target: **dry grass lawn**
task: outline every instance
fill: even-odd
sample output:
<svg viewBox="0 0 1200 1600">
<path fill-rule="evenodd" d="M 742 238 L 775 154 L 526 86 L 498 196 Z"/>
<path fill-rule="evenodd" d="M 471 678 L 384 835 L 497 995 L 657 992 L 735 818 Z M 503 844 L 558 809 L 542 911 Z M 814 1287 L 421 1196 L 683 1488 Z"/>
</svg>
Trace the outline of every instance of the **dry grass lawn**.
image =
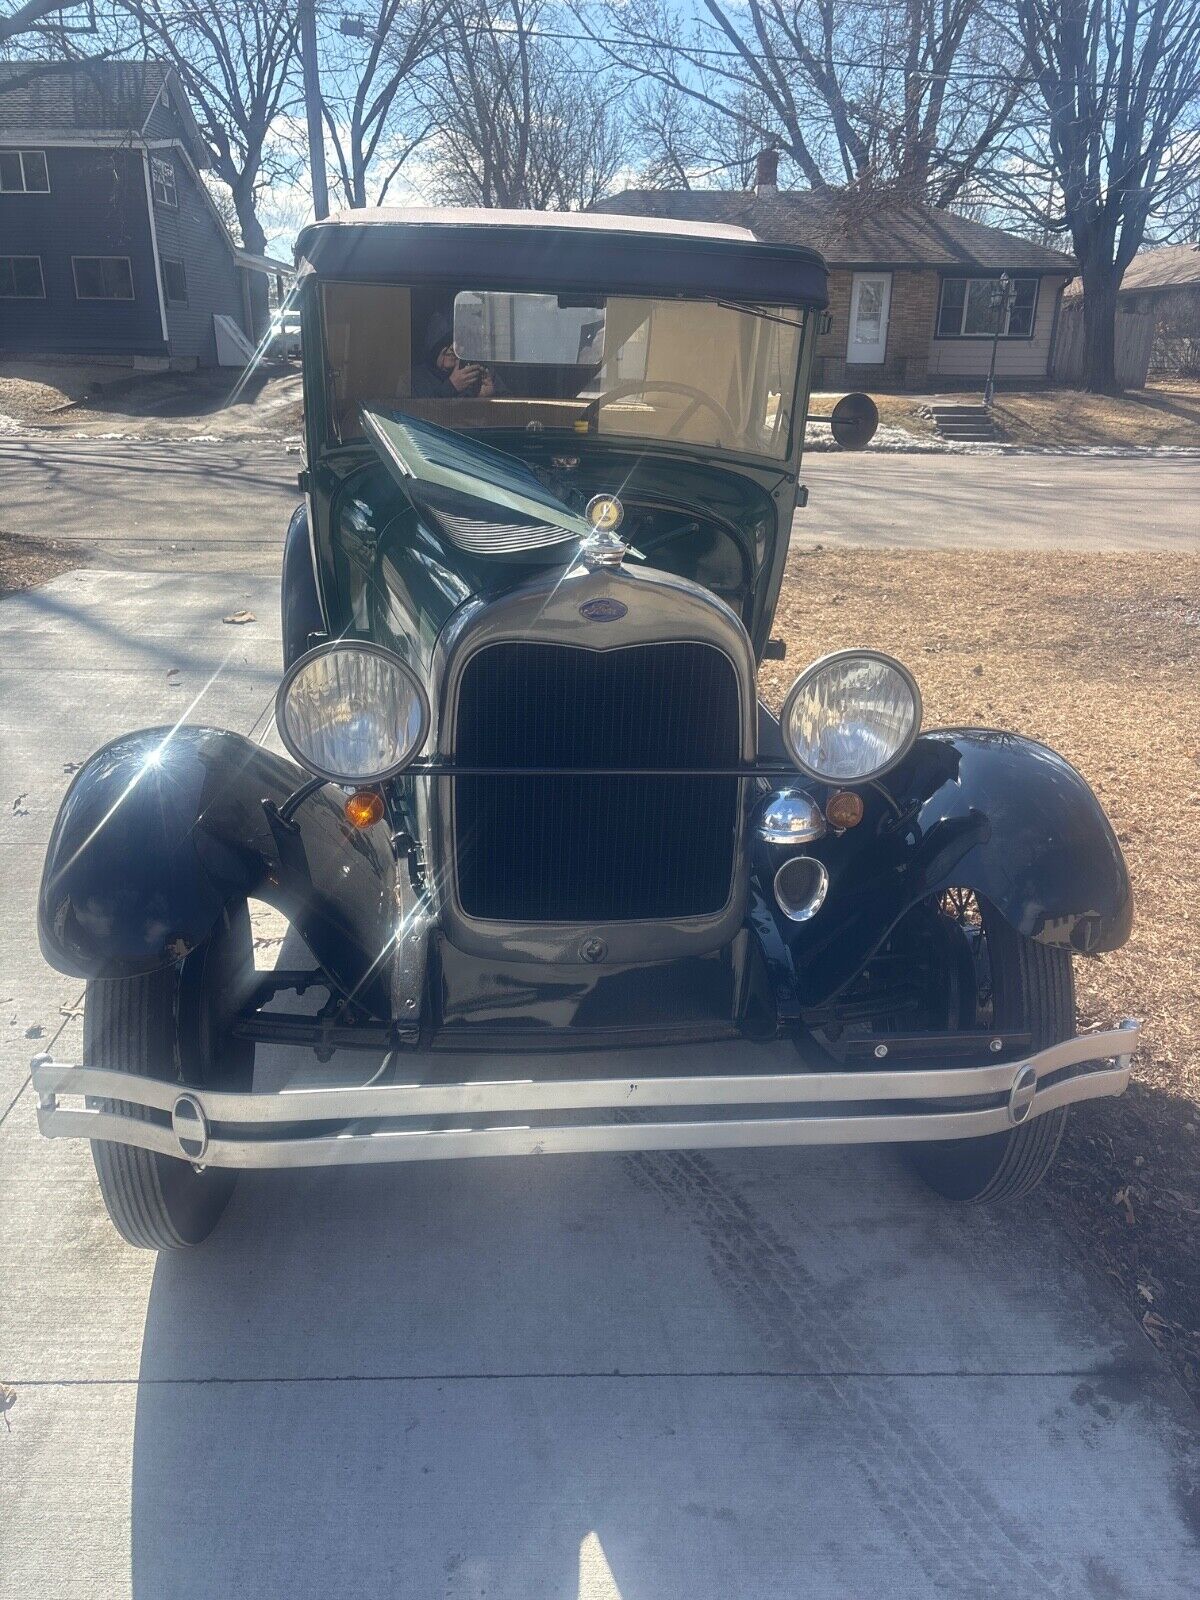
<svg viewBox="0 0 1200 1600">
<path fill-rule="evenodd" d="M 76 363 L 37 362 L 8 358 L 0 362 L 0 413 L 24 422 L 41 423 L 55 421 L 60 410 L 84 399 L 98 383 L 113 380 L 114 368 Z"/>
<path fill-rule="evenodd" d="M 923 439 L 932 439 L 936 437 L 931 419 L 921 414 L 920 406 L 924 403 L 917 397 L 905 394 L 871 393 L 880 413 L 880 426 L 897 428 Z M 831 392 L 814 392 L 810 397 L 810 412 L 826 418 L 845 391 Z"/>
<path fill-rule="evenodd" d="M 1066 448 L 1149 446 L 1200 447 L 1200 381 L 1176 380 L 1153 381 L 1142 390 L 1130 390 L 1116 399 L 1067 389 L 998 390 L 992 412 L 1004 441 L 1017 445 Z M 896 427 L 924 441 L 936 436 L 931 419 L 922 412 L 929 403 L 928 395 L 874 394 L 882 427 Z M 826 416 L 841 393 L 813 394 L 811 410 Z M 980 400 L 979 390 L 960 395 L 964 403 Z"/>
<path fill-rule="evenodd" d="M 70 548 L 56 541 L 41 540 L 25 536 L 17 536 L 0 529 L 0 597 L 46 582 L 69 568 L 78 558 L 77 554 L 68 553 Z"/>
<path fill-rule="evenodd" d="M 233 369 L 202 368 L 191 372 L 141 373 L 122 367 L 8 358 L 0 361 L 0 416 L 45 433 L 59 432 L 69 436 L 117 433 L 127 437 L 188 438 L 201 434 L 225 437 L 281 437 L 296 433 L 303 424 L 299 369 L 263 364 L 244 385 Z"/>
<path fill-rule="evenodd" d="M 803 662 L 835 648 L 868 643 L 892 652 L 914 669 L 925 700 L 926 726 L 980 724 L 1023 732 L 1058 749 L 1079 768 L 1108 810 L 1128 859 L 1139 907 L 1133 938 L 1121 952 L 1074 964 L 1081 1021 L 1111 1025 L 1128 1013 L 1144 1018 L 1146 1041 L 1136 1060 L 1134 1085 L 1125 1097 L 1076 1110 L 1050 1187 L 1050 1200 L 1076 1239 L 1119 1283 L 1138 1318 L 1200 1398 L 1200 1175 L 1200 702 L 1194 690 L 1200 667 L 1200 555 L 1070 555 L 1058 553 L 851 551 L 809 546 L 794 549 L 775 631 L 788 640 L 788 662 L 764 667 L 764 697 L 775 705 Z"/>
<path fill-rule="evenodd" d="M 1069 390 L 1014 392 L 998 391 L 993 410 L 996 421 L 1010 443 L 1061 446 L 1200 446 L 1200 381 L 1165 380 L 1149 383 L 1144 390 L 1129 390 L 1117 399 Z"/>
</svg>

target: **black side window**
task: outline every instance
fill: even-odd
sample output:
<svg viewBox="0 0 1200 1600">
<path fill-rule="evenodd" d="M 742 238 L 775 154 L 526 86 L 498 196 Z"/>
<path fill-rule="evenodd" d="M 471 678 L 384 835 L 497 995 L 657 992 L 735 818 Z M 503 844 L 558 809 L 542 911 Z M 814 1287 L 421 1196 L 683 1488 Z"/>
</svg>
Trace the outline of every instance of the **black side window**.
<svg viewBox="0 0 1200 1600">
<path fill-rule="evenodd" d="M 185 266 L 181 260 L 163 258 L 162 265 L 164 287 L 167 300 L 172 303 L 187 304 L 188 296 Z"/>
<path fill-rule="evenodd" d="M 49 193 L 48 173 L 45 152 L 40 150 L 28 151 L 0 151 L 0 192 L 11 193 Z"/>
<path fill-rule="evenodd" d="M 73 262 L 77 299 L 101 299 L 132 300 L 134 296 L 130 263 L 128 257 L 75 257 Z"/>
<path fill-rule="evenodd" d="M 40 258 L 36 256 L 22 257 L 0 257 L 0 298 L 46 298 Z"/>
</svg>

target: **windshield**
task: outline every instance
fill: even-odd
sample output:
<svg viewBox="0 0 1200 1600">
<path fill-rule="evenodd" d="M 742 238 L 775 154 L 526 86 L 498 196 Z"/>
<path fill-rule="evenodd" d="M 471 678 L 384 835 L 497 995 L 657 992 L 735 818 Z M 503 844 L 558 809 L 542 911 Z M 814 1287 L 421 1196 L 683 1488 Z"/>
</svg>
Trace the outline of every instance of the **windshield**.
<svg viewBox="0 0 1200 1600">
<path fill-rule="evenodd" d="M 699 445 L 779 460 L 788 456 L 803 312 L 794 308 L 755 308 L 703 301 L 460 290 L 422 290 L 389 285 L 329 283 L 322 287 L 332 429 L 338 439 L 362 436 L 361 407 L 403 412 L 453 429 L 530 429 Z"/>
</svg>

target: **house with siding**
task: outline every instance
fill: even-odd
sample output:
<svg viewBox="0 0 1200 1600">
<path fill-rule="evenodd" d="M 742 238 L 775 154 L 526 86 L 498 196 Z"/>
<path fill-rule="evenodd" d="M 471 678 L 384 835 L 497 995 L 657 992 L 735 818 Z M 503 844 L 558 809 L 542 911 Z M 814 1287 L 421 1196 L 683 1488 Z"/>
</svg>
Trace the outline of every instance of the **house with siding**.
<svg viewBox="0 0 1200 1600">
<path fill-rule="evenodd" d="M 164 63 L 105 61 L 69 63 L 0 63 L 0 353 L 70 355 L 147 366 L 238 364 L 264 333 L 269 317 L 269 286 L 281 291 L 289 266 L 239 250 L 201 176 L 210 156 L 176 74 Z"/>
<path fill-rule="evenodd" d="M 771 242 L 806 245 L 821 250 L 830 269 L 830 319 L 817 343 L 813 379 L 816 388 L 895 388 L 915 390 L 981 383 L 988 370 L 998 309 L 993 295 L 1002 272 L 1012 283 L 998 343 L 996 372 L 999 380 L 1045 381 L 1049 372 L 1062 292 L 1076 270 L 1072 257 L 960 216 L 886 194 L 779 190 L 776 181 L 777 155 L 769 151 L 760 155 L 754 190 L 629 190 L 597 203 L 594 209 L 633 215 L 736 224 Z"/>
<path fill-rule="evenodd" d="M 1151 247 L 1138 252 L 1126 268 L 1119 287 L 1115 331 L 1116 379 L 1122 386 L 1143 387 L 1150 372 L 1163 376 L 1200 376 L 1200 242 L 1187 242 L 1169 246 Z M 1084 359 L 1083 296 L 1081 280 L 1074 281 L 1065 293 L 1056 360 L 1056 373 L 1069 382 L 1082 376 Z"/>
</svg>

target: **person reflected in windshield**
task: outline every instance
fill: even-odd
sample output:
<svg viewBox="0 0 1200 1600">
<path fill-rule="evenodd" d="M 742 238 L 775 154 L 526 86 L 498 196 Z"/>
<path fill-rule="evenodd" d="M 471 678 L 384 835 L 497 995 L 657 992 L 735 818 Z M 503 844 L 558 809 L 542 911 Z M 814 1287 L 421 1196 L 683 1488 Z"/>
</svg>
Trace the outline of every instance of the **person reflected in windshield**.
<svg viewBox="0 0 1200 1600">
<path fill-rule="evenodd" d="M 439 312 L 430 318 L 423 344 L 420 364 L 413 367 L 412 376 L 412 394 L 420 398 L 490 398 L 498 392 L 494 374 L 484 364 L 463 362 L 454 349 L 452 319 L 445 313 Z"/>
</svg>

